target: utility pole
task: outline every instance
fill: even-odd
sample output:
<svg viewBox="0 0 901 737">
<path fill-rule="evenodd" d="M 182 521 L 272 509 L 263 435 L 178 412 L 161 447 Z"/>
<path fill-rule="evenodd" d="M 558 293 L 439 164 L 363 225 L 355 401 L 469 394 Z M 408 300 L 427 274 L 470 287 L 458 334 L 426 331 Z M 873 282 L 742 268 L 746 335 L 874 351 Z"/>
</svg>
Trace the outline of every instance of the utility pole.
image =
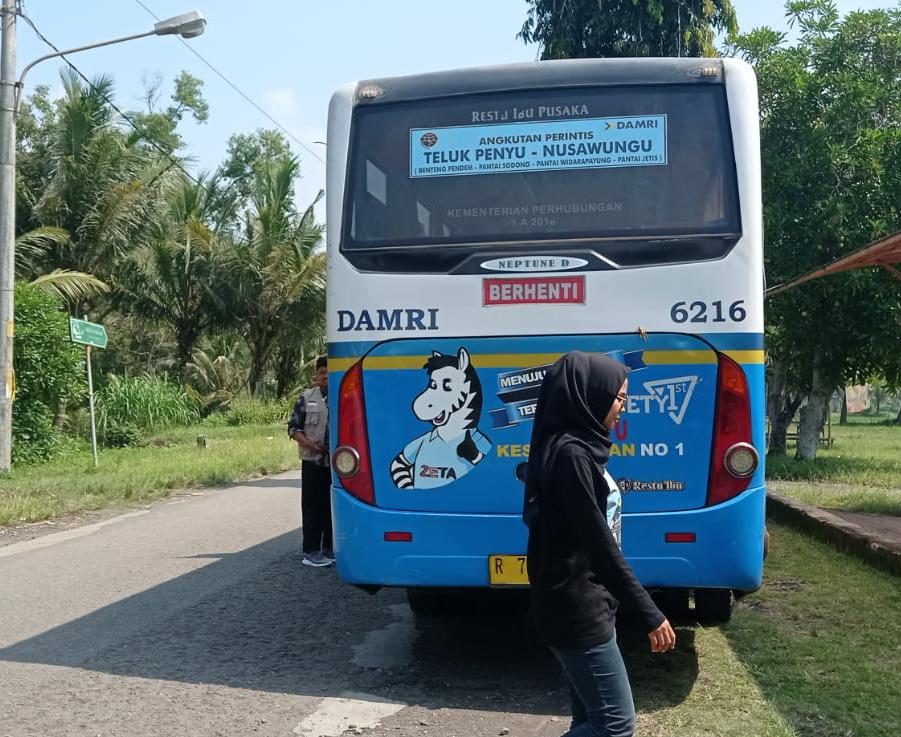
<svg viewBox="0 0 901 737">
<path fill-rule="evenodd" d="M 16 100 L 16 27 L 18 0 L 3 0 L 0 57 L 0 474 L 11 470 L 12 410 L 14 386 L 13 368 L 14 300 L 15 182 L 16 124 L 15 114 Z"/>
</svg>

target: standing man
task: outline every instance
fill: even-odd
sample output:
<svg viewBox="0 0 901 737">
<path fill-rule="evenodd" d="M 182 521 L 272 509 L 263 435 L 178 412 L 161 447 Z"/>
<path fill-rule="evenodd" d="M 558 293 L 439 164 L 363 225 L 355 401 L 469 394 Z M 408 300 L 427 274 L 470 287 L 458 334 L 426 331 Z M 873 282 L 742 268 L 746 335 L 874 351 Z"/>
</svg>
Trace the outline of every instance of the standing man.
<svg viewBox="0 0 901 737">
<path fill-rule="evenodd" d="M 303 555 L 302 564 L 315 567 L 323 567 L 333 565 L 335 558 L 332 548 L 332 523 L 330 501 L 330 483 L 328 421 L 328 382 L 327 359 L 323 356 L 317 359 L 313 386 L 305 391 L 297 401 L 293 410 L 288 427 L 288 435 L 298 443 L 302 472 L 301 506 L 302 516 Z"/>
</svg>

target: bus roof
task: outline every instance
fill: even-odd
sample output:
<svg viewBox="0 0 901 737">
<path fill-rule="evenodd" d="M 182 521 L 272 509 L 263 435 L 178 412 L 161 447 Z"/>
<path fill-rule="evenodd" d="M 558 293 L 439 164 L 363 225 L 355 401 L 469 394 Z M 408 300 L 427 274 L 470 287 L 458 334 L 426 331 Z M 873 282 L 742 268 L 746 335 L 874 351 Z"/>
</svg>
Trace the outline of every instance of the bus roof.
<svg viewBox="0 0 901 737">
<path fill-rule="evenodd" d="M 469 68 L 405 76 L 365 80 L 358 82 L 355 103 L 369 105 L 438 97 L 553 87 L 665 84 L 700 84 L 723 83 L 724 59 L 678 58 L 624 58 L 620 59 L 579 59 L 544 61 Z M 375 97 L 361 97 L 358 92 L 368 87 L 378 88 L 379 92 Z"/>
</svg>

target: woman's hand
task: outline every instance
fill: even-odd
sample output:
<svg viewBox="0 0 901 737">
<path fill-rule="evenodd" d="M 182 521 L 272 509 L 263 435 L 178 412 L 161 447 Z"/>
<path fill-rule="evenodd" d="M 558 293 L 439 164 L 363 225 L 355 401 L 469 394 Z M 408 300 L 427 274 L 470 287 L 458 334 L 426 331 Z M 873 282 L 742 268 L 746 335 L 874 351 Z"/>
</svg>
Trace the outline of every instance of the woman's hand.
<svg viewBox="0 0 901 737">
<path fill-rule="evenodd" d="M 651 644 L 651 651 L 655 653 L 665 652 L 674 649 L 676 641 L 676 637 L 673 629 L 668 620 L 666 618 L 659 627 L 648 634 Z"/>
</svg>

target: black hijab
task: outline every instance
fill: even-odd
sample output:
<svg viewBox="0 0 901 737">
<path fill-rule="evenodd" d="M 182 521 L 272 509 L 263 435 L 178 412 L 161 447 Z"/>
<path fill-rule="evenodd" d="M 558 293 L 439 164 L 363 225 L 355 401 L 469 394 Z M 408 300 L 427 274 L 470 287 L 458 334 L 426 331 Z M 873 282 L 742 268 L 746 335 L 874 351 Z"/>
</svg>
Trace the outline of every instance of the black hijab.
<svg viewBox="0 0 901 737">
<path fill-rule="evenodd" d="M 544 377 L 539 395 L 532 432 L 525 492 L 523 519 L 530 528 L 537 518 L 541 494 L 553 486 L 547 481 L 559 450 L 569 443 L 577 444 L 586 450 L 601 475 L 608 459 L 612 441 L 603 423 L 627 375 L 626 367 L 608 356 L 572 351 L 556 361 Z"/>
</svg>

